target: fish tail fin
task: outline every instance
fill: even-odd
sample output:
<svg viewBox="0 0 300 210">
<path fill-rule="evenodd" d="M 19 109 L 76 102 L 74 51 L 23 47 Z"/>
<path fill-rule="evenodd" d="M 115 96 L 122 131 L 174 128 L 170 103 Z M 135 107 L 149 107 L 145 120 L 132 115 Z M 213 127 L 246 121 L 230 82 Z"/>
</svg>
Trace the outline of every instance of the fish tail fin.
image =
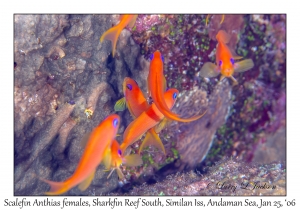
<svg viewBox="0 0 300 210">
<path fill-rule="evenodd" d="M 220 25 L 224 22 L 225 16 L 226 15 L 222 14 L 222 19 L 221 17 Z"/>
<path fill-rule="evenodd" d="M 132 17 L 129 23 L 128 22 L 128 27 L 131 28 L 135 25 L 136 20 L 138 16 L 139 15 L 132 15 Z"/>
<path fill-rule="evenodd" d="M 220 30 L 216 36 L 216 39 L 220 42 L 226 43 L 225 44 L 229 42 L 230 38 L 230 35 L 226 32 L 224 30 Z"/>
<path fill-rule="evenodd" d="M 140 153 L 146 146 L 151 145 L 152 145 L 156 147 L 161 150 L 162 150 L 163 153 L 166 154 L 165 150 L 164 145 L 163 145 L 161 140 L 157 133 L 155 132 L 154 128 L 151 128 L 146 134 L 146 135 L 139 149 L 138 154 L 140 154 Z"/>
<path fill-rule="evenodd" d="M 103 42 L 104 38 L 106 40 L 110 40 L 112 43 L 112 56 L 114 57 L 117 41 L 120 34 L 123 28 L 118 26 L 119 25 L 115 26 L 106 31 L 101 37 L 100 40 L 100 42 Z"/>
<path fill-rule="evenodd" d="M 209 13 L 206 17 L 205 23 L 207 24 L 205 24 L 207 27 L 208 23 L 208 20 L 211 15 Z"/>
<path fill-rule="evenodd" d="M 45 195 L 59 195 L 67 191 L 71 188 L 68 184 L 67 182 L 56 182 L 48 180 L 42 178 L 38 178 L 42 181 L 50 185 L 50 190 L 47 192 L 45 192 Z"/>
</svg>

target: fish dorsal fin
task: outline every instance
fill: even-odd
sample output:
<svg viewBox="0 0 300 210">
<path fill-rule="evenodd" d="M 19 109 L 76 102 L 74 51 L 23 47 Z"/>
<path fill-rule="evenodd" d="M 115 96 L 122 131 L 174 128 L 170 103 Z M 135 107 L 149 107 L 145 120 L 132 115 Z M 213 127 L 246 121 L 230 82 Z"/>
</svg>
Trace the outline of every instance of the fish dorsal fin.
<svg viewBox="0 0 300 210">
<path fill-rule="evenodd" d="M 112 162 L 111 153 L 111 148 L 109 148 L 105 150 L 102 162 L 104 165 L 106 170 L 109 170 L 111 167 L 111 160 Z"/>
<path fill-rule="evenodd" d="M 133 16 L 128 24 L 128 27 L 131 28 L 135 25 L 136 20 L 138 16 L 139 15 L 131 15 Z"/>
<path fill-rule="evenodd" d="M 167 84 L 166 79 L 163 75 L 163 90 L 166 91 L 167 89 Z"/>
<path fill-rule="evenodd" d="M 125 161 L 123 164 L 127 166 L 131 166 L 132 167 L 142 165 L 143 163 L 141 156 L 137 154 L 132 154 L 124 157 Z"/>
<path fill-rule="evenodd" d="M 155 126 L 155 131 L 156 133 L 160 133 L 162 129 L 166 127 L 167 125 L 167 124 L 171 122 L 171 120 L 167 118 L 164 118 L 159 124 Z"/>
<path fill-rule="evenodd" d="M 215 77 L 221 73 L 217 70 L 217 66 L 214 64 L 210 62 L 206 62 L 202 67 L 199 74 L 200 76 L 209 78 L 211 77 Z"/>
<path fill-rule="evenodd" d="M 115 103 L 114 110 L 117 111 L 124 111 L 126 108 L 126 101 L 125 97 L 124 97 L 120 99 Z"/>
<path fill-rule="evenodd" d="M 78 187 L 81 191 L 85 191 L 89 186 L 94 178 L 95 174 L 95 170 L 96 171 L 95 169 L 84 181 L 80 183 Z"/>
<path fill-rule="evenodd" d="M 232 56 L 234 60 L 239 60 L 243 58 L 242 56 L 232 54 L 234 55 Z"/>
<path fill-rule="evenodd" d="M 161 150 L 165 155 L 165 149 L 160 138 L 156 132 L 155 132 L 154 128 L 151 128 L 146 134 L 146 135 L 141 145 L 140 144 L 140 148 L 138 152 L 140 154 L 141 151 L 147 146 L 152 145 L 156 147 Z"/>
<path fill-rule="evenodd" d="M 85 133 L 87 134 L 84 134 L 80 143 L 80 146 L 83 148 L 85 148 L 90 136 L 90 133 Z"/>
<path fill-rule="evenodd" d="M 235 60 L 239 60 L 243 58 L 242 56 L 237 55 L 235 51 L 231 48 L 228 46 L 227 46 L 230 52 L 233 59 Z"/>
<path fill-rule="evenodd" d="M 235 66 L 234 71 L 237 72 L 244 72 L 252 68 L 253 68 L 254 64 L 252 60 L 253 59 L 246 59 L 244 60 L 243 60 L 234 64 L 234 68 Z"/>
</svg>

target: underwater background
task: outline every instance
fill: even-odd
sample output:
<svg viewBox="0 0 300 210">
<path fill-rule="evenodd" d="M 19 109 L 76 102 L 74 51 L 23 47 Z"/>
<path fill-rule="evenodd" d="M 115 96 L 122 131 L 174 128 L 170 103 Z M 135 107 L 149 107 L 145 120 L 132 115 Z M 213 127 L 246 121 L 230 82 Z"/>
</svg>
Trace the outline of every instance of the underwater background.
<svg viewBox="0 0 300 210">
<path fill-rule="evenodd" d="M 83 192 L 74 187 L 64 195 L 285 195 L 286 175 L 286 14 L 252 15 L 190 15 L 138 15 L 133 28 L 126 27 L 119 36 L 114 57 L 112 55 L 112 45 L 110 41 L 98 41 L 104 32 L 119 22 L 119 15 L 14 15 L 14 195 L 42 195 L 50 188 L 36 176 L 56 181 L 64 181 L 74 173 L 83 151 L 81 144 L 83 137 L 114 111 L 115 102 L 123 97 L 123 81 L 126 76 L 135 80 L 145 94 L 147 90 L 147 79 L 151 54 L 158 49 L 164 57 L 164 73 L 168 87 L 178 89 L 180 94 L 172 111 L 185 118 L 207 111 L 199 120 L 187 123 L 173 121 L 162 130 L 159 135 L 165 147 L 166 155 L 152 146 L 142 151 L 143 165 L 135 167 L 121 167 L 127 181 L 120 181 L 115 173 L 107 180 L 108 173 L 101 164 L 89 188 Z M 253 60 L 254 67 L 248 71 L 233 74 L 239 85 L 233 85 L 231 80 L 226 78 L 219 82 L 219 77 L 204 78 L 199 75 L 204 62 L 215 62 L 216 47 L 217 43 L 216 36 L 219 30 L 224 30 L 231 36 L 228 45 L 237 55 Z M 233 191 L 207 187 L 208 183 L 216 184 L 224 181 L 228 184 L 247 182 L 259 182 L 277 186 L 276 190 L 261 189 Z M 126 111 L 116 113 L 121 117 L 121 124 L 118 133 L 122 134 L 132 120 L 130 113 Z M 133 153 L 138 151 L 141 141 L 137 141 L 130 146 Z M 122 143 L 122 135 L 116 140 Z"/>
</svg>

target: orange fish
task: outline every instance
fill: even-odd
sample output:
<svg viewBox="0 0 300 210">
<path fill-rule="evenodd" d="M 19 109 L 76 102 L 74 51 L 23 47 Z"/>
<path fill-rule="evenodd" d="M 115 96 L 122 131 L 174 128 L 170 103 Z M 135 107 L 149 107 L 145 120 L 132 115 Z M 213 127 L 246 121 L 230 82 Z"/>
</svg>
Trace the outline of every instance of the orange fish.
<svg viewBox="0 0 300 210">
<path fill-rule="evenodd" d="M 83 191 L 89 186 L 94 177 L 95 172 L 97 167 L 101 162 L 103 158 L 107 153 L 118 130 L 120 122 L 120 118 L 117 114 L 112 114 L 100 123 L 91 133 L 88 141 L 82 156 L 76 169 L 72 176 L 63 182 L 55 182 L 40 178 L 43 181 L 50 185 L 50 191 L 45 193 L 47 195 L 58 195 L 63 193 L 67 191 L 75 186 L 79 184 L 79 189 Z"/>
<path fill-rule="evenodd" d="M 183 122 L 190 122 L 198 119 L 202 117 L 205 113 L 204 114 L 185 119 L 178 117 L 178 115 L 170 111 L 168 107 L 164 98 L 164 93 L 166 89 L 166 80 L 163 73 L 163 57 L 159 51 L 156 51 L 151 55 L 150 60 L 151 60 L 150 64 L 150 68 L 148 76 L 148 91 L 149 91 L 152 98 L 159 111 L 167 118 L 178 121 Z"/>
<path fill-rule="evenodd" d="M 143 162 L 140 156 L 141 155 L 136 154 L 126 155 L 128 156 L 123 156 L 119 143 L 115 140 L 113 140 L 111 147 L 111 152 L 109 153 L 108 154 L 103 161 L 105 166 L 106 166 L 106 170 L 111 170 L 111 171 L 107 178 L 109 178 L 113 171 L 116 170 L 119 177 L 122 181 L 124 178 L 124 176 L 120 168 L 121 165 L 123 164 L 127 166 L 138 166 L 142 164 Z"/>
<path fill-rule="evenodd" d="M 220 81 L 226 77 L 228 77 L 232 79 L 235 84 L 237 84 L 237 83 L 236 79 L 232 76 L 234 72 L 242 72 L 246 71 L 250 69 L 254 66 L 252 59 L 246 59 L 235 63 L 235 59 L 239 59 L 243 58 L 240 56 L 236 56 L 234 52 L 226 45 L 229 41 L 230 37 L 225 31 L 221 30 L 220 30 L 216 36 L 218 43 L 216 51 L 216 61 L 217 65 L 214 64 L 210 62 L 206 62 L 203 66 L 200 71 L 200 76 L 205 77 L 214 77 L 220 74 L 221 73 L 222 75 L 220 79 Z"/>
<path fill-rule="evenodd" d="M 150 107 L 144 112 L 138 116 L 135 120 L 130 123 L 126 129 L 123 136 L 123 142 L 120 147 L 123 153 L 129 145 L 133 144 L 136 141 L 146 132 L 150 129 L 157 125 L 164 117 L 164 116 L 158 109 L 154 103 L 152 103 Z M 164 94 L 165 99 L 169 110 L 170 109 L 171 109 L 175 103 L 176 100 L 178 95 L 178 90 L 174 89 L 168 89 Z M 141 146 L 140 147 L 140 151 L 147 145 L 144 140 Z M 163 147 L 163 145 L 156 145 L 159 149 Z M 159 142 L 161 144 L 162 144 L 160 140 Z M 146 140 L 146 142 L 150 142 L 148 141 Z"/>
<path fill-rule="evenodd" d="M 125 110 L 126 106 L 127 106 L 133 118 L 135 118 L 139 116 L 142 112 L 146 111 L 149 107 L 149 105 L 143 93 L 139 87 L 136 81 L 126 76 L 123 83 L 123 87 L 124 97 L 116 102 L 115 107 L 114 106 L 115 111 L 121 111 Z"/>
<path fill-rule="evenodd" d="M 138 15 L 121 15 L 120 20 L 120 22 L 115 26 L 106 31 L 101 37 L 99 42 L 103 42 L 104 39 L 109 40 L 112 42 L 112 56 L 114 57 L 117 41 L 121 31 L 128 25 L 131 29 L 134 25 Z"/>
<path fill-rule="evenodd" d="M 127 76 L 124 80 L 123 85 L 123 91 L 125 96 L 121 99 L 116 102 L 115 107 L 115 111 L 122 111 L 124 110 L 126 105 L 134 119 L 138 117 L 139 116 L 150 107 L 143 93 L 139 87 L 136 81 L 128 77 Z M 164 117 L 160 124 L 158 124 L 156 128 L 151 128 L 147 133 L 145 138 L 143 142 L 143 145 L 150 145 L 150 144 L 155 146 L 162 150 L 165 155 L 165 150 L 163 145 L 157 133 L 159 133 L 167 123 L 166 117 L 165 119 Z M 141 150 L 141 149 L 145 147 L 140 147 L 139 154 Z"/>
</svg>

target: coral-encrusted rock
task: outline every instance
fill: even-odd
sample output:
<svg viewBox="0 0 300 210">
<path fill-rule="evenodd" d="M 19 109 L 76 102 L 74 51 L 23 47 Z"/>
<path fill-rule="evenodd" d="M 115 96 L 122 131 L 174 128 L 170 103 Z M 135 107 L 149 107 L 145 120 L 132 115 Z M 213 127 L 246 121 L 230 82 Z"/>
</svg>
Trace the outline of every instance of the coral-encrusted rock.
<svg viewBox="0 0 300 210">
<path fill-rule="evenodd" d="M 100 43 L 100 38 L 103 33 L 112 26 L 112 19 L 115 23 L 117 16 L 105 15 L 16 15 L 14 20 L 15 36 L 14 62 L 15 130 L 14 136 L 15 170 L 15 195 L 40 195 L 49 190 L 49 186 L 39 181 L 38 177 L 56 181 L 64 181 L 73 174 L 83 151 L 80 143 L 83 137 L 102 121 L 106 117 L 113 112 L 113 107 L 116 100 L 123 95 L 122 90 L 123 77 L 134 75 L 138 83 L 145 83 L 145 76 L 139 76 L 140 72 L 148 62 L 140 62 L 139 47 L 132 41 L 130 32 L 123 30 L 118 41 L 116 57 L 111 58 L 111 42 L 107 41 Z M 115 173 L 109 180 L 101 165 L 97 171 L 94 180 L 91 185 L 86 191 L 82 192 L 75 188 L 68 191 L 65 195 L 83 195 L 101 194 L 108 192 L 117 187 L 117 177 Z M 124 125 L 129 123 L 122 119 L 120 131 L 124 130 Z M 90 110 L 92 114 L 88 119 L 86 109 Z"/>
<path fill-rule="evenodd" d="M 261 195 L 286 195 L 286 169 L 284 163 L 278 162 L 271 164 L 251 164 L 236 160 L 237 159 L 225 159 L 224 160 L 217 162 L 215 166 L 208 168 L 208 173 L 204 174 L 196 173 L 192 171 L 186 173 L 178 172 L 174 174 L 166 176 L 165 179 L 157 183 L 150 185 L 144 183 L 143 185 L 135 187 L 127 193 L 109 193 L 110 196 L 120 196 L 128 195 L 135 196 L 140 195 L 155 196 L 159 195 L 174 196 L 208 195 L 212 196 L 221 195 L 226 195 L 231 196 L 236 195 L 240 196 Z"/>
<path fill-rule="evenodd" d="M 180 154 L 180 158 L 174 165 L 175 167 L 171 170 L 181 170 L 185 168 L 190 168 L 194 167 L 204 159 L 212 143 L 216 131 L 223 123 L 224 125 L 231 103 L 231 87 L 226 80 L 217 84 L 213 92 L 210 96 L 207 105 L 206 92 L 199 90 L 191 91 L 190 96 L 186 93 L 176 102 L 176 106 L 173 111 L 180 114 L 181 117 L 186 118 L 201 113 L 207 110 L 206 114 L 198 120 L 188 123 L 177 123 L 169 128 L 167 129 L 173 131 L 170 136 L 175 139 L 176 147 Z"/>
</svg>

